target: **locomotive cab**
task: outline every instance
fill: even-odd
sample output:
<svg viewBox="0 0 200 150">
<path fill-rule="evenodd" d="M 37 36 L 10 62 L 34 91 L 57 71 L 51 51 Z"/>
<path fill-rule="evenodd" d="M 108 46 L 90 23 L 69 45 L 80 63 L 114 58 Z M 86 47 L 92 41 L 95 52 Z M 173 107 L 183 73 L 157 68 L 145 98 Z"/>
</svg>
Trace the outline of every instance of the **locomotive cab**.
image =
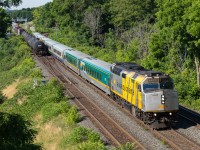
<svg viewBox="0 0 200 150">
<path fill-rule="evenodd" d="M 148 124 L 152 124 L 152 126 L 157 126 L 163 124 L 164 128 L 165 124 L 169 124 L 174 125 L 176 122 L 176 114 L 178 110 L 178 95 L 176 91 L 174 90 L 173 81 L 169 76 L 165 75 L 161 74 L 163 75 L 152 77 L 147 77 L 142 83 L 141 87 L 143 98 L 142 97 L 143 104 L 144 104 L 142 109 L 145 112 L 144 119 Z"/>
</svg>

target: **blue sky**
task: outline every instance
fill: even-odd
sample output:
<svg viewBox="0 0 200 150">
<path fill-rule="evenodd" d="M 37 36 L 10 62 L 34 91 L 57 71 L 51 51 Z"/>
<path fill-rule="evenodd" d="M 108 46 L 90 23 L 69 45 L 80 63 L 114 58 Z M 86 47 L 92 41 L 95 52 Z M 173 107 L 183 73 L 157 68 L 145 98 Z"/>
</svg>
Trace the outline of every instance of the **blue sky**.
<svg viewBox="0 0 200 150">
<path fill-rule="evenodd" d="M 12 7 L 11 9 L 19 9 L 17 10 L 24 8 L 29 8 L 41 6 L 47 3 L 47 2 L 51 2 L 54 0 L 22 0 L 22 4 L 20 6 L 16 7 Z"/>
</svg>

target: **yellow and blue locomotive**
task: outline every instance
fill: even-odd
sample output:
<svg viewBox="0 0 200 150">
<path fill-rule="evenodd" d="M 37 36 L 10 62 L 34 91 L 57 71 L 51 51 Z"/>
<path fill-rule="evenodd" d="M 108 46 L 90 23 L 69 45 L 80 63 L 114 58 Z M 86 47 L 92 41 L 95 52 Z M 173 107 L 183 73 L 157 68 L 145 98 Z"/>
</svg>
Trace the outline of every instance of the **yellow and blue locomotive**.
<svg viewBox="0 0 200 150">
<path fill-rule="evenodd" d="M 173 80 L 167 75 L 163 73 L 150 70 L 148 70 L 137 64 L 133 63 L 129 63 L 125 62 L 126 63 L 117 63 L 112 65 L 111 70 L 111 94 L 112 98 L 122 105 L 127 107 L 137 117 L 155 128 L 160 128 L 173 125 L 177 122 L 176 114 L 178 110 L 178 94 L 174 89 Z"/>
</svg>

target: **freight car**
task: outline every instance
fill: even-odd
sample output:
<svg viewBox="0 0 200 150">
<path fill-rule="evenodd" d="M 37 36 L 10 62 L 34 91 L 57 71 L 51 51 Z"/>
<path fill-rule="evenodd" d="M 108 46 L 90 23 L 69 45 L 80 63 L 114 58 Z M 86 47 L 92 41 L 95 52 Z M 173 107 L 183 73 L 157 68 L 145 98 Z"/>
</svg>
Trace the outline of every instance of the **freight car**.
<svg viewBox="0 0 200 150">
<path fill-rule="evenodd" d="M 25 40 L 37 55 L 47 55 L 48 53 L 47 47 L 43 42 L 39 40 L 34 36 L 30 34 L 24 30 L 21 34 L 24 38 Z"/>
<path fill-rule="evenodd" d="M 122 106 L 128 108 L 132 114 L 133 114 L 138 118 L 144 121 L 144 123 L 148 124 L 154 128 L 161 128 L 169 126 L 174 125 L 177 121 L 176 115 L 178 110 L 178 97 L 177 93 L 174 89 L 173 80 L 167 75 L 163 73 L 145 69 L 141 66 L 135 63 L 123 62 L 111 64 L 88 55 L 81 52 L 73 49 L 60 43 L 45 37 L 39 33 L 34 33 L 35 37 L 39 38 L 48 48 L 49 53 L 54 57 L 60 61 L 73 70 L 83 78 L 95 85 L 107 94 L 109 95 Z"/>
<path fill-rule="evenodd" d="M 32 49 L 37 55 L 46 55 L 48 54 L 48 50 L 46 45 L 36 37 L 32 35 L 27 32 L 16 23 L 12 23 L 12 25 L 14 32 L 18 34 L 18 35 L 22 35 L 23 36 L 25 40 Z"/>
</svg>

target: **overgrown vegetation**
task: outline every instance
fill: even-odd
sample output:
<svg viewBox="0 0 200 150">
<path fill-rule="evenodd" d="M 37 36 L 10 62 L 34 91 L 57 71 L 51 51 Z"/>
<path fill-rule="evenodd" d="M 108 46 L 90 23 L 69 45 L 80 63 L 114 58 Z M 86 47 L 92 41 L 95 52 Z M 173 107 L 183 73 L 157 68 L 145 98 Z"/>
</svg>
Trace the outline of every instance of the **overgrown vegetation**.
<svg viewBox="0 0 200 150">
<path fill-rule="evenodd" d="M 1 102 L 0 109 L 0 145 L 1 149 L 41 149 L 41 146 L 34 142 L 37 135 L 36 128 L 34 127 L 38 126 L 37 121 L 34 120 L 34 117 L 41 113 L 42 116 L 41 120 L 42 124 L 50 122 L 54 118 L 60 115 L 66 116 L 65 126 L 70 125 L 76 127 L 75 122 L 79 121 L 79 116 L 77 111 L 74 107 L 70 106 L 65 97 L 63 93 L 63 88 L 58 83 L 55 79 L 51 81 L 44 85 L 40 83 L 41 77 L 41 72 L 39 69 L 35 69 L 35 63 L 32 59 L 30 53 L 30 48 L 24 43 L 20 37 L 12 37 L 10 40 L 0 39 L 0 77 L 0 90 L 4 89 L 8 85 L 9 85 L 17 79 L 21 80 L 21 81 L 17 88 L 17 92 L 14 97 L 8 100 L 6 98 L 1 92 L 0 97 Z M 34 80 L 37 80 L 37 86 L 33 86 Z"/>
<path fill-rule="evenodd" d="M 99 149 L 108 149 L 101 140 L 99 135 L 91 130 L 77 125 L 80 119 L 78 111 L 75 107 L 70 105 L 65 96 L 63 90 L 63 86 L 59 84 L 55 78 L 44 84 L 41 81 L 42 77 L 40 68 L 35 68 L 35 63 L 30 54 L 30 48 L 24 43 L 20 37 L 12 37 L 10 40 L 0 39 L 1 56 L 0 65 L 0 88 L 1 90 L 17 80 L 17 87 L 16 92 L 12 98 L 8 99 L 4 96 L 2 92 L 0 94 L 0 143 L 0 149 L 47 149 L 52 146 L 52 142 L 57 149 L 78 149 L 82 150 Z"/>
<path fill-rule="evenodd" d="M 24 8 L 21 10 L 14 10 L 7 12 L 9 14 L 10 18 L 15 19 L 20 18 L 18 19 L 24 18 L 22 19 L 27 19 L 27 21 L 32 21 L 33 20 L 33 16 L 32 13 L 35 8 Z"/>
<path fill-rule="evenodd" d="M 118 0 L 117 3 L 113 0 L 94 1 L 58 0 L 54 0 L 53 2 L 39 8 L 34 11 L 34 23 L 37 31 L 42 32 L 48 32 L 50 37 L 67 45 L 108 62 L 116 62 L 118 61 L 135 62 L 149 69 L 151 69 L 164 72 L 172 77 L 175 82 L 175 87 L 179 94 L 179 99 L 181 103 L 193 108 L 193 109 L 200 110 L 200 91 L 199 54 L 199 27 L 200 21 L 198 15 L 200 8 L 198 0 L 180 0 L 170 1 L 166 0 L 162 1 L 158 0 L 147 0 L 143 1 L 135 0 Z"/>
</svg>

